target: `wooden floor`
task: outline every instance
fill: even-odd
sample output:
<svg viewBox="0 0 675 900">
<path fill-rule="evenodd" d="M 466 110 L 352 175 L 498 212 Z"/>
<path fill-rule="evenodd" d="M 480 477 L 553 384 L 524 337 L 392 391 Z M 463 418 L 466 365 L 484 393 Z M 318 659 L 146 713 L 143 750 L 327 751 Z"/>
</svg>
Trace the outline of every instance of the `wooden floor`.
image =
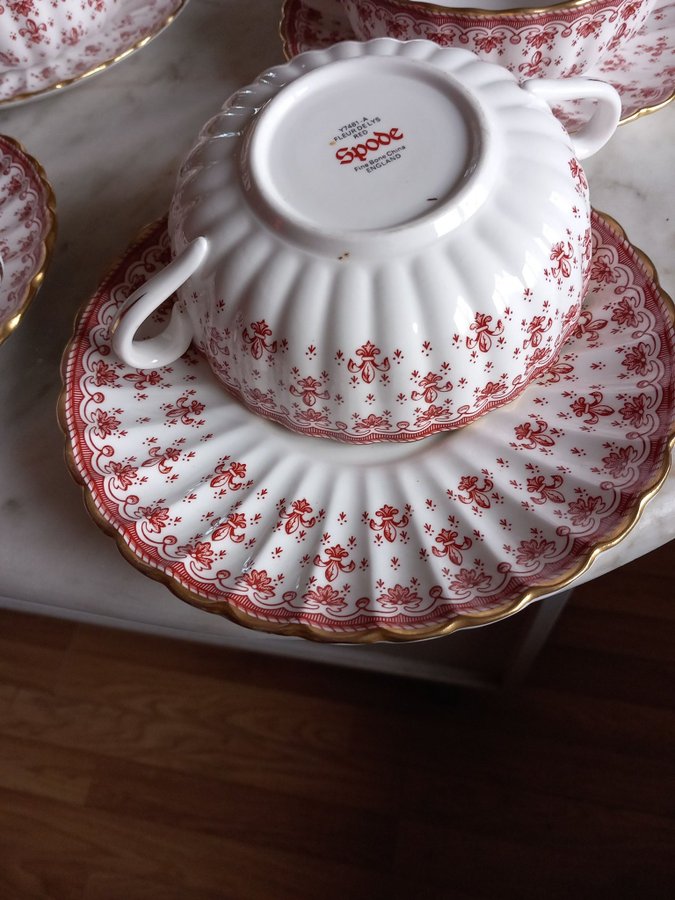
<svg viewBox="0 0 675 900">
<path fill-rule="evenodd" d="M 12 613 L 0 613 L 0 899 L 55 898 L 94 900 L 316 900 L 562 898 L 674 898 L 675 890 L 674 543 L 576 592 L 525 684 L 514 693 L 486 695 L 106 630 Z"/>
</svg>

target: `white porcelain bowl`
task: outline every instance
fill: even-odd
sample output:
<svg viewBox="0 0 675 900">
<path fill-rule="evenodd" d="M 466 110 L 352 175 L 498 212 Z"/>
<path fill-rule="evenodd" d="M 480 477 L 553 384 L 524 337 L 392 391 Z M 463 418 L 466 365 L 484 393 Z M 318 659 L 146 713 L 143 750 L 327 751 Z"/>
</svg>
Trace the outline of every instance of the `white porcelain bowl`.
<svg viewBox="0 0 675 900">
<path fill-rule="evenodd" d="M 234 95 L 203 131 L 180 172 L 168 220 L 175 261 L 128 300 L 115 323 L 114 348 L 127 364 L 145 368 L 170 363 L 194 340 L 226 387 L 254 411 L 301 432 L 356 442 L 415 439 L 462 425 L 514 398 L 553 361 L 577 319 L 590 261 L 590 215 L 587 185 L 578 160 L 603 144 L 618 123 L 619 98 L 610 86 L 580 79 L 529 82 L 522 89 L 510 73 L 465 51 L 442 49 L 430 42 L 381 39 L 366 43 L 349 42 L 300 55 Z M 597 115 L 572 142 L 546 103 L 564 97 L 590 96 L 599 99 Z M 148 340 L 133 337 L 144 320 L 176 288 L 180 299 L 163 334 Z"/>
<path fill-rule="evenodd" d="M 105 27 L 106 20 L 118 12 L 120 5 L 120 0 L 45 0 L 5 0 L 0 6 L 0 72 L 31 67 L 43 62 L 47 64 L 66 50 L 91 39 L 93 34 Z"/>
</svg>

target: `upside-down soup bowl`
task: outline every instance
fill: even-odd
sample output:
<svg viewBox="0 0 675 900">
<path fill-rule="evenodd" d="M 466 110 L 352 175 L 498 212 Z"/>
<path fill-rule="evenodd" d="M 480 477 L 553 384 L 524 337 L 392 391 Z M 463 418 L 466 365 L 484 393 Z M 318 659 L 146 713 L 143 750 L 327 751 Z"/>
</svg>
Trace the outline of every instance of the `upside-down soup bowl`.
<svg viewBox="0 0 675 900">
<path fill-rule="evenodd" d="M 174 261 L 130 296 L 114 322 L 113 347 L 124 362 L 139 369 L 170 364 L 194 342 L 225 387 L 253 411 L 299 432 L 358 443 L 380 440 L 410 440 L 462 426 L 514 398 L 553 361 L 579 314 L 590 263 L 590 210 L 587 184 L 579 160 L 599 148 L 616 128 L 620 103 L 611 86 L 583 79 L 530 81 L 521 88 L 512 74 L 463 50 L 440 48 L 431 42 L 383 40 L 348 42 L 298 56 L 236 93 L 204 128 L 180 171 L 168 218 Z M 598 100 L 595 117 L 571 139 L 548 107 L 564 97 L 590 97 Z M 178 299 L 160 333 L 143 337 L 148 318 L 175 290 Z"/>
</svg>

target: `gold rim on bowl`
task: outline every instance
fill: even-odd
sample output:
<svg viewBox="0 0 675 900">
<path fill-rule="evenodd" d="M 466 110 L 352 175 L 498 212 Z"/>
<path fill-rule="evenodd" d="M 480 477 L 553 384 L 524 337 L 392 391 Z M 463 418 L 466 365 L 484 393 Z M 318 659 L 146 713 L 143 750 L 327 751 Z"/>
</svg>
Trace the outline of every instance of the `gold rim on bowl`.
<svg viewBox="0 0 675 900">
<path fill-rule="evenodd" d="M 0 135 L 0 141 L 10 146 L 16 153 L 24 158 L 33 169 L 38 178 L 44 192 L 44 200 L 47 228 L 41 242 L 41 259 L 37 270 L 25 287 L 23 295 L 13 316 L 4 323 L 0 323 L 0 345 L 16 329 L 30 304 L 41 286 L 51 259 L 56 238 L 57 225 L 56 202 L 53 189 L 42 166 L 23 146 L 18 140 L 6 135 Z"/>
<path fill-rule="evenodd" d="M 72 86 L 111 67 L 145 46 L 153 40 L 164 30 L 170 26 L 187 4 L 189 0 L 180 0 L 179 5 L 163 20 L 157 26 L 154 30 L 115 56 L 96 64 L 90 69 L 33 91 L 28 91 L 0 100 L 0 108 L 20 103 L 24 101 L 35 99 L 49 93 L 58 91 Z"/>
</svg>

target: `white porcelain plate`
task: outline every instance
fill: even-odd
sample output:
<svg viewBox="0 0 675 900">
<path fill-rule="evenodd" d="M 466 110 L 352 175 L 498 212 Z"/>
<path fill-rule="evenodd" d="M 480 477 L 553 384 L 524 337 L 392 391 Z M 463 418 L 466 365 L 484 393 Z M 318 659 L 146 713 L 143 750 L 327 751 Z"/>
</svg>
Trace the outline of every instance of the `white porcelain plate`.
<svg viewBox="0 0 675 900">
<path fill-rule="evenodd" d="M 604 548 L 623 538 L 668 472 L 675 417 L 675 336 L 673 303 L 661 290 L 649 260 L 629 244 L 617 224 L 594 213 L 592 280 L 578 328 L 549 373 L 526 389 L 519 399 L 463 429 L 411 443 L 353 446 L 296 434 L 252 414 L 224 391 L 201 356 L 193 349 L 169 368 L 146 372 L 125 367 L 110 351 L 110 324 L 126 296 L 170 259 L 165 220 L 155 224 L 130 248 L 84 309 L 64 358 L 60 413 L 72 472 L 83 485 L 90 512 L 138 568 L 167 583 L 184 600 L 258 629 L 331 641 L 411 640 L 502 619 L 537 597 L 565 587 Z"/>
<path fill-rule="evenodd" d="M 0 283 L 0 344 L 4 341 L 19 323 L 23 314 L 42 282 L 53 248 L 56 224 L 54 195 L 42 168 L 36 160 L 29 156 L 21 145 L 10 137 L 0 135 L 0 259 L 2 263 L 2 279 Z"/>
<path fill-rule="evenodd" d="M 28 68 L 11 68 L 0 72 L 0 106 L 8 106 L 35 99 L 46 94 L 75 84 L 87 77 L 100 72 L 144 46 L 170 24 L 186 4 L 188 0 L 120 0 L 117 10 L 112 17 L 105 19 L 105 27 L 95 34 L 88 34 L 86 39 L 73 42 L 63 54 L 47 63 L 43 61 Z"/>
<path fill-rule="evenodd" d="M 585 74 L 589 77 L 609 81 L 620 93 L 622 101 L 622 122 L 659 109 L 675 97 L 675 4 L 670 0 L 657 0 L 656 6 L 642 30 L 625 45 L 611 54 L 596 68 Z M 356 39 L 339 0 L 285 0 L 281 13 L 280 32 L 285 55 L 290 58 L 300 52 L 329 46 L 340 41 Z M 565 127 L 572 129 L 588 118 L 585 105 L 577 102 L 565 104 L 558 111 Z"/>
</svg>

